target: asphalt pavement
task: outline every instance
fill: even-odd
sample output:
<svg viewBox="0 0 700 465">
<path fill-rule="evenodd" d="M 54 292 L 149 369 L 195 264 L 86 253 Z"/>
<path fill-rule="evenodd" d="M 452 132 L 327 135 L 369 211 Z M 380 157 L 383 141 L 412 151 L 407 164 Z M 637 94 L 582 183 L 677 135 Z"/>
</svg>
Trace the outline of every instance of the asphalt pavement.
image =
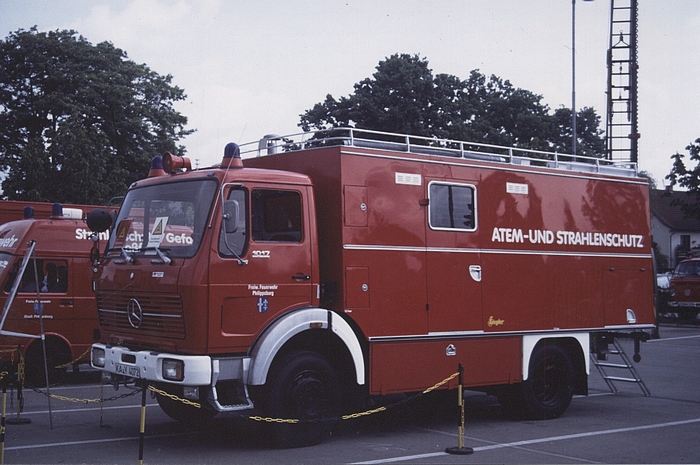
<svg viewBox="0 0 700 465">
<path fill-rule="evenodd" d="M 141 451 L 144 463 L 310 464 L 351 463 L 377 464 L 406 463 L 700 463 L 700 327 L 668 325 L 661 326 L 661 338 L 642 343 L 642 361 L 634 366 L 652 395 L 646 396 L 636 383 L 616 383 L 619 392 L 613 394 L 595 368 L 591 368 L 589 397 L 576 396 L 562 418 L 548 421 L 513 421 L 504 415 L 496 399 L 478 392 L 466 391 L 464 445 L 474 451 L 469 455 L 452 455 L 444 451 L 458 445 L 456 391 L 431 393 L 374 415 L 341 422 L 328 439 L 318 446 L 287 450 L 271 449 L 258 422 L 219 415 L 205 429 L 194 431 L 174 422 L 161 411 L 152 395 L 148 393 L 145 420 L 145 434 Z M 65 385 L 50 388 L 51 397 L 46 396 L 46 389 L 25 390 L 24 410 L 17 414 L 16 390 L 7 391 L 4 463 L 138 463 L 141 410 L 141 392 L 122 387 L 116 393 L 111 386 L 100 386 L 98 373 L 88 371 L 69 374 Z M 623 341 L 626 351 L 632 353 L 632 341 Z M 107 397 L 107 402 L 94 402 Z"/>
</svg>

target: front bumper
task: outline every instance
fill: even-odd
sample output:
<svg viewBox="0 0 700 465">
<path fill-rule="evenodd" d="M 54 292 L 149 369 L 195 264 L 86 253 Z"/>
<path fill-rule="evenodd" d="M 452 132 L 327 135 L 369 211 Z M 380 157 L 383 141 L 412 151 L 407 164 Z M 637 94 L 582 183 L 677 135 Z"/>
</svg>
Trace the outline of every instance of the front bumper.
<svg viewBox="0 0 700 465">
<path fill-rule="evenodd" d="M 700 308 L 700 302 L 696 302 L 674 301 L 669 301 L 668 304 L 671 307 L 695 308 Z"/>
<path fill-rule="evenodd" d="M 212 358 L 205 355 L 196 356 L 180 355 L 147 351 L 134 351 L 124 347 L 95 343 L 92 347 L 91 366 L 97 369 L 118 375 L 158 382 L 179 384 L 191 386 L 207 386 L 212 384 L 213 379 Z M 176 380 L 164 376 L 164 362 L 169 363 L 176 361 L 182 362 L 182 379 Z M 104 357 L 98 357 L 99 351 L 104 351 Z M 95 362 L 104 360 L 104 365 Z"/>
</svg>

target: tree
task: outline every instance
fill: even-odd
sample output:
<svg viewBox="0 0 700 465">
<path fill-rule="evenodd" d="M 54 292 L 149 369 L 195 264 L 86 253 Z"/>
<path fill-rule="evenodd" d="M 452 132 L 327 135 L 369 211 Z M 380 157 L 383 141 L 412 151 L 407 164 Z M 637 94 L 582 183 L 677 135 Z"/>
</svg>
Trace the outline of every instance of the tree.
<svg viewBox="0 0 700 465">
<path fill-rule="evenodd" d="M 696 163 L 695 167 L 691 169 L 687 168 L 684 161 L 685 155 L 677 152 L 672 156 L 673 164 L 671 171 L 666 177 L 670 182 L 670 187 L 679 186 L 687 190 L 687 198 L 674 200 L 675 204 L 680 206 L 686 217 L 696 218 L 700 219 L 700 137 L 685 147 L 689 154 L 689 160 Z"/>
<path fill-rule="evenodd" d="M 433 75 L 427 60 L 417 55 L 395 54 L 379 63 L 373 76 L 354 85 L 354 94 L 336 100 L 330 93 L 323 102 L 316 104 L 300 116 L 300 126 L 304 131 L 327 129 L 346 126 L 379 131 L 406 133 L 438 138 L 462 140 L 499 145 L 512 145 L 524 148 L 564 152 L 570 152 L 571 140 L 571 110 L 562 108 L 551 114 L 548 106 L 542 103 L 542 96 L 514 86 L 508 81 L 493 75 L 488 77 L 474 69 L 466 81 L 449 74 Z M 600 119 L 592 108 L 585 108 L 578 113 L 577 129 L 579 154 L 602 157 L 606 146 L 599 127 Z"/>
<path fill-rule="evenodd" d="M 578 111 L 576 123 L 577 129 L 577 154 L 592 157 L 602 157 L 607 147 L 603 136 L 604 132 L 600 128 L 601 119 L 592 107 L 585 107 Z M 561 107 L 554 111 L 554 118 L 557 125 L 557 129 L 552 136 L 553 146 L 554 150 L 558 152 L 571 153 L 572 124 L 571 108 Z"/>
<path fill-rule="evenodd" d="M 161 76 L 144 65 L 129 60 L 126 53 L 107 42 L 93 45 L 75 31 L 67 30 L 41 33 L 34 27 L 27 31 L 20 29 L 0 42 L 0 169 L 8 173 L 2 184 L 4 198 L 15 200 L 48 201 L 94 204 L 105 204 L 110 198 L 123 194 L 132 182 L 145 176 L 152 157 L 167 151 L 177 154 L 184 154 L 184 148 L 175 143 L 193 131 L 184 129 L 188 119 L 173 109 L 173 103 L 185 99 L 184 90 L 171 85 L 172 75 Z"/>
</svg>

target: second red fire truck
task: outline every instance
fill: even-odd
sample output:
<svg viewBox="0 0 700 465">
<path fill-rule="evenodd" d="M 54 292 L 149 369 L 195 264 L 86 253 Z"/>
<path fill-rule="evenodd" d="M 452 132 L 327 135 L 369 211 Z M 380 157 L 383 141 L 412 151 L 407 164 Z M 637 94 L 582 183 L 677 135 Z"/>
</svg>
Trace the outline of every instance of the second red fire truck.
<svg viewBox="0 0 700 465">
<path fill-rule="evenodd" d="M 98 326 L 94 293 L 91 280 L 91 261 L 90 254 L 93 243 L 81 209 L 64 207 L 60 204 L 53 204 L 50 216 L 44 211 L 45 218 L 35 218 L 35 207 L 45 210 L 46 204 L 35 203 L 25 206 L 24 218 L 0 224 L 0 283 L 2 290 L 0 301 L 4 311 L 0 318 L 0 365 L 8 366 L 19 359 L 18 349 L 23 353 L 26 379 L 33 385 L 41 385 L 48 378 L 51 383 L 58 381 L 70 362 L 76 366 L 89 360 L 89 350 Z M 48 372 L 44 372 L 45 358 Z M 101 237 L 106 240 L 106 233 Z"/>
<path fill-rule="evenodd" d="M 300 420 L 299 424 L 273 423 L 273 439 L 285 446 L 320 442 L 329 423 L 315 419 L 332 418 L 370 396 L 421 391 L 464 367 L 464 386 L 494 393 L 509 410 L 537 419 L 556 418 L 566 410 L 574 393 L 586 394 L 590 351 L 602 357 L 612 336 L 646 340 L 655 323 L 647 181 L 636 176 L 636 166 L 533 151 L 347 129 L 285 137 L 269 136 L 253 146 L 228 145 L 220 165 L 191 171 L 188 160 L 165 154 L 164 167 L 169 174 L 133 183 L 126 196 L 95 277 L 101 338 L 92 348 L 92 364 L 112 377 L 139 378 L 179 397 L 202 403 L 200 410 L 168 397 L 157 396 L 162 409 L 175 419 L 193 424 L 221 412 L 254 411 L 271 418 Z M 456 388 L 456 378 L 444 387 Z"/>
</svg>

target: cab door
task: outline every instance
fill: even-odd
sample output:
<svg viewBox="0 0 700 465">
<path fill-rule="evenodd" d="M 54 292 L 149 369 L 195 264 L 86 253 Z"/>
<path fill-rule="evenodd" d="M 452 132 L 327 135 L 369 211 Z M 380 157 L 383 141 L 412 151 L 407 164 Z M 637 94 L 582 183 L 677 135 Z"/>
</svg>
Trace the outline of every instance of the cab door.
<svg viewBox="0 0 700 465">
<path fill-rule="evenodd" d="M 212 299 L 221 301 L 220 343 L 230 346 L 230 337 L 237 337 L 242 348 L 251 345 L 254 336 L 279 314 L 288 310 L 317 304 L 317 278 L 309 212 L 313 211 L 310 186 L 297 186 L 266 184 L 252 187 L 234 186 L 229 190 L 224 203 L 224 217 L 219 238 L 217 263 L 211 274 Z"/>
<path fill-rule="evenodd" d="M 30 259 L 22 276 L 13 308 L 9 315 L 8 326 L 4 329 L 31 334 L 40 334 L 41 326 L 38 319 L 43 319 L 45 333 L 53 332 L 64 335 L 71 335 L 73 326 L 73 300 L 69 290 L 68 272 L 69 268 L 69 260 L 48 258 L 39 255 L 35 258 Z M 36 296 L 40 296 L 41 309 L 35 305 L 38 301 Z"/>
<path fill-rule="evenodd" d="M 428 179 L 426 241 L 427 265 L 427 277 L 429 328 L 429 333 L 458 332 L 480 330 L 482 326 L 481 265 L 476 208 L 477 188 L 476 182 L 438 179 Z"/>
</svg>

